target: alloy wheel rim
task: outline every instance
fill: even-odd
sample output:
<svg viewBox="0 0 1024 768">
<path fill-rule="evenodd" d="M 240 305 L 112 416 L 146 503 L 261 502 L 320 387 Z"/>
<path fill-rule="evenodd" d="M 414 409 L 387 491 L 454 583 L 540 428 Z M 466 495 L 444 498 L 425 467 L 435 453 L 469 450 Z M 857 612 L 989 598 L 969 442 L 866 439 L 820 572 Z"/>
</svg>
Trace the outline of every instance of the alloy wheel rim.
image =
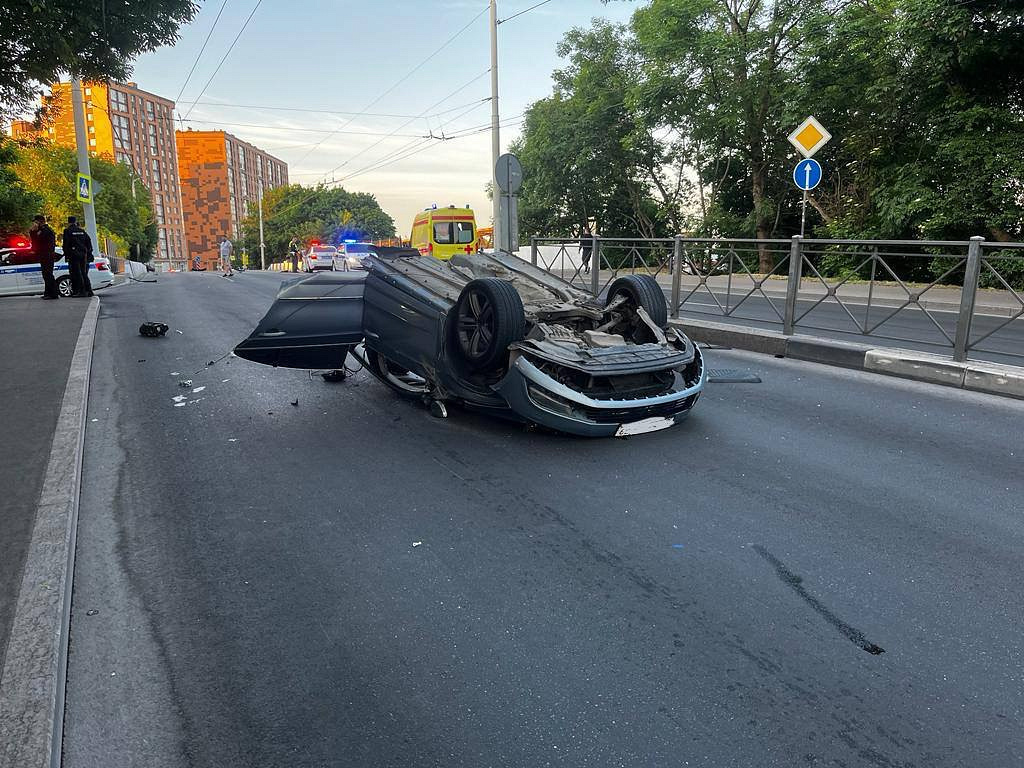
<svg viewBox="0 0 1024 768">
<path fill-rule="evenodd" d="M 490 346 L 495 334 L 494 323 L 495 323 L 494 308 L 492 304 L 485 295 L 477 291 L 470 291 L 460 306 L 458 320 L 458 331 L 460 344 L 464 353 L 471 359 L 479 359 L 485 355 Z"/>
</svg>

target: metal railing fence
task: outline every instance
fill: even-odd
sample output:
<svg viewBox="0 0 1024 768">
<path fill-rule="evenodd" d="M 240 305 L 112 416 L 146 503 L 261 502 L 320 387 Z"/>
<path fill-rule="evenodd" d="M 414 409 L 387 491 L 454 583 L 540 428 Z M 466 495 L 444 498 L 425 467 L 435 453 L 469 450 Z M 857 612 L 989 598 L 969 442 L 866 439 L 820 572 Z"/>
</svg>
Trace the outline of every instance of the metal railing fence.
<svg viewBox="0 0 1024 768">
<path fill-rule="evenodd" d="M 780 326 L 788 336 L 800 329 L 833 331 L 936 346 L 949 350 L 955 361 L 964 361 L 973 350 L 1024 359 L 1024 336 L 1010 338 L 1024 327 L 1024 244 L 987 242 L 978 236 L 968 241 L 815 240 L 796 236 L 788 240 L 685 238 L 530 238 L 530 262 L 599 297 L 616 277 L 623 274 L 648 274 L 657 279 L 668 295 L 671 316 L 678 317 L 681 310 Z"/>
</svg>

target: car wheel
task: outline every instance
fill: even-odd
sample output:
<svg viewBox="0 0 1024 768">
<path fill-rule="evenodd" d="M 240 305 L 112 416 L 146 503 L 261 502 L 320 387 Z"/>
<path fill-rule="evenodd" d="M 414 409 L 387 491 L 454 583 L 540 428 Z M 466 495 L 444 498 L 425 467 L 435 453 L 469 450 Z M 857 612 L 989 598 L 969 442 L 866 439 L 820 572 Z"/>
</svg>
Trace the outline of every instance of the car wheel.
<svg viewBox="0 0 1024 768">
<path fill-rule="evenodd" d="M 481 278 L 470 281 L 463 290 L 455 307 L 456 325 L 456 338 L 462 356 L 473 370 L 485 370 L 493 367 L 506 358 L 509 345 L 523 338 L 525 331 L 525 315 L 521 297 L 510 282 L 496 278 Z"/>
<path fill-rule="evenodd" d="M 372 349 L 366 348 L 365 353 L 366 362 L 375 374 L 392 389 L 405 398 L 412 400 L 421 400 L 430 394 L 432 388 L 429 381 L 406 369 L 392 362 Z"/>
<path fill-rule="evenodd" d="M 653 276 L 647 275 L 627 275 L 618 278 L 610 285 L 607 296 L 606 305 L 623 295 L 637 308 L 642 307 L 658 327 L 663 328 L 667 327 L 668 317 L 667 303 L 663 291 Z"/>
<path fill-rule="evenodd" d="M 58 294 L 62 297 L 70 297 L 72 293 L 72 288 L 70 276 L 62 276 L 56 281 Z"/>
</svg>

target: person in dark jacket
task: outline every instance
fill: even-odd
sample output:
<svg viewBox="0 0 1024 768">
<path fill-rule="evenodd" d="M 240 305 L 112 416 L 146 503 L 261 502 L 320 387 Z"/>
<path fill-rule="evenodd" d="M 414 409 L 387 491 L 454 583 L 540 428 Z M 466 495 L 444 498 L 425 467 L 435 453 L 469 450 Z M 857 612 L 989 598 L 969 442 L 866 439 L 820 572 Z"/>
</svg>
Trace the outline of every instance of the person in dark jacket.
<svg viewBox="0 0 1024 768">
<path fill-rule="evenodd" d="M 589 274 L 593 248 L 593 235 L 588 225 L 584 224 L 581 230 L 579 248 L 581 256 L 581 264 L 585 274 Z"/>
<path fill-rule="evenodd" d="M 78 226 L 76 217 L 71 215 L 68 219 L 68 225 L 63 232 L 62 239 L 62 246 L 69 268 L 72 285 L 72 297 L 89 297 L 93 296 L 92 286 L 88 276 L 88 267 L 93 258 L 93 245 L 88 233 Z"/>
<path fill-rule="evenodd" d="M 59 294 L 54 274 L 54 264 L 56 260 L 55 248 L 56 242 L 55 232 L 47 224 L 45 216 L 41 215 L 34 216 L 34 222 L 29 233 L 34 255 L 40 264 L 44 287 L 43 299 L 59 299 Z"/>
</svg>

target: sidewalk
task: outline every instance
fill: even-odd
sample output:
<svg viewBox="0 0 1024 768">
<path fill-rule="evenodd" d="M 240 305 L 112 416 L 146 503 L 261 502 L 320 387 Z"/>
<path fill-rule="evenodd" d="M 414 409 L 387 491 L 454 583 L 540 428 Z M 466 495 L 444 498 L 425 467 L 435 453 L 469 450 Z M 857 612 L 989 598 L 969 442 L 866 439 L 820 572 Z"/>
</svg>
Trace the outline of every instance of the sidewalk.
<svg viewBox="0 0 1024 768">
<path fill-rule="evenodd" d="M 33 530 L 35 515 L 73 355 L 82 323 L 90 302 L 84 299 L 62 299 L 58 301 L 44 301 L 36 297 L 12 297 L 0 299 L 0 326 L 5 330 L 0 336 L 0 388 L 5 394 L 0 400 L 0 421 L 5 427 L 5 458 L 0 464 L 0 488 L 5 489 L 0 503 L 0 615 L 0 674 L 23 572 L 24 561 Z"/>
</svg>

